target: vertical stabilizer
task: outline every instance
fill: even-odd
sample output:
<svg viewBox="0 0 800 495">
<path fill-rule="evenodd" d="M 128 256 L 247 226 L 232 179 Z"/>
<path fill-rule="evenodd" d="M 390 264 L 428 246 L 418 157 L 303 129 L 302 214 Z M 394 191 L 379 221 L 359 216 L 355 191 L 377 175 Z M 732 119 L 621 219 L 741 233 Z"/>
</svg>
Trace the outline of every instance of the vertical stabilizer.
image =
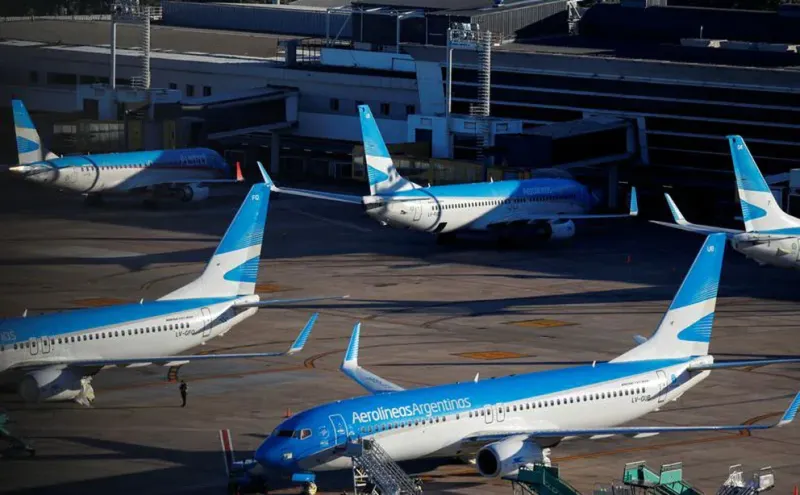
<svg viewBox="0 0 800 495">
<path fill-rule="evenodd" d="M 800 227 L 800 221 L 790 216 L 783 211 L 773 195 L 742 137 L 737 135 L 728 136 L 728 138 L 745 226 L 746 232 L 762 232 L 779 231 L 783 229 Z"/>
<path fill-rule="evenodd" d="M 201 276 L 189 284 L 161 298 L 161 300 L 218 297 L 234 297 L 254 294 L 267 215 L 270 191 L 270 184 L 260 183 L 252 187 Z"/>
<path fill-rule="evenodd" d="M 726 240 L 725 233 L 717 233 L 708 236 L 655 333 L 643 343 L 612 361 L 618 362 L 691 357 L 706 355 L 708 352 L 715 312 L 719 282 Z"/>
<path fill-rule="evenodd" d="M 399 175 L 394 165 L 376 122 L 368 105 L 359 105 L 360 118 L 366 165 L 371 195 L 379 195 L 383 193 L 414 189 L 415 185 Z"/>
<path fill-rule="evenodd" d="M 12 106 L 17 148 L 18 152 L 18 164 L 22 165 L 42 161 L 43 157 L 43 152 L 40 137 L 23 102 L 16 99 L 12 101 Z"/>
</svg>

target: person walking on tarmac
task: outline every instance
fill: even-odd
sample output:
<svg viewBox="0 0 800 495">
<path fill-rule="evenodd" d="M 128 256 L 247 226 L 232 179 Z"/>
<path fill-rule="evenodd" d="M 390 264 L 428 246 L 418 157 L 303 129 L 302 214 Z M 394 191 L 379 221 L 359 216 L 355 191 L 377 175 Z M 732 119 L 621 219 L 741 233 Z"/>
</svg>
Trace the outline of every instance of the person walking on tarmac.
<svg viewBox="0 0 800 495">
<path fill-rule="evenodd" d="M 185 407 L 186 406 L 187 396 L 187 384 L 182 379 L 179 388 L 180 393 L 182 401 L 182 403 L 181 407 Z"/>
</svg>

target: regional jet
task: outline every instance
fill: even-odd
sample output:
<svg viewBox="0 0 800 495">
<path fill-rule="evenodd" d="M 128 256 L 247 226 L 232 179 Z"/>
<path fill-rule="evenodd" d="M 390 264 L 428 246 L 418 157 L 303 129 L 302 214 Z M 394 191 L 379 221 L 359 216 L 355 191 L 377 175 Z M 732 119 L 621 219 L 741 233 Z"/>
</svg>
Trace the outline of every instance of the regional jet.
<svg viewBox="0 0 800 495">
<path fill-rule="evenodd" d="M 163 198 L 174 198 L 185 202 L 202 201 L 210 196 L 209 184 L 234 183 L 243 181 L 240 169 L 236 170 L 237 178 L 230 178 L 231 168 L 217 152 L 206 148 L 146 151 L 60 157 L 43 149 L 40 137 L 22 101 L 12 99 L 12 104 L 19 164 L 8 168 L 9 172 L 26 180 L 59 189 L 84 194 L 87 204 L 94 205 L 101 203 L 105 195 L 142 194 L 149 205 Z"/>
<path fill-rule="evenodd" d="M 724 233 L 735 250 L 754 260 L 760 265 L 771 265 L 787 268 L 800 268 L 800 252 L 798 245 L 800 238 L 800 220 L 784 212 L 769 188 L 742 137 L 737 135 L 727 136 L 731 152 L 745 228 L 741 230 L 694 224 L 686 220 L 669 194 L 665 193 L 666 200 L 674 219 L 675 223 L 651 221 L 657 224 L 688 231 L 705 234 L 714 233 Z"/>
<path fill-rule="evenodd" d="M 368 215 L 385 225 L 437 234 L 440 242 L 448 242 L 460 231 L 489 231 L 504 237 L 518 234 L 527 235 L 543 240 L 568 239 L 575 235 L 575 219 L 614 218 L 636 216 L 638 212 L 636 189 L 631 189 L 629 214 L 591 214 L 585 213 L 597 204 L 597 197 L 585 186 L 568 177 L 544 178 L 422 187 L 400 176 L 394 165 L 376 122 L 368 106 L 360 104 L 359 109 L 370 191 L 370 196 L 356 196 L 273 186 L 273 191 L 289 194 L 362 205 Z"/>
<path fill-rule="evenodd" d="M 639 345 L 608 362 L 480 380 L 408 390 L 358 366 L 360 323 L 355 327 L 340 370 L 371 394 L 332 402 L 303 411 L 281 422 L 255 452 L 255 461 L 263 469 L 268 483 L 289 478 L 308 480 L 317 471 L 351 468 L 352 459 L 346 455 L 350 444 L 370 440 L 379 445 L 395 462 L 429 457 L 474 459 L 478 473 L 489 478 L 513 476 L 521 467 L 539 462 L 548 463 L 550 448 L 569 438 L 599 439 L 617 435 L 638 438 L 665 433 L 747 431 L 765 430 L 790 424 L 800 407 L 799 392 L 778 421 L 767 423 L 699 426 L 619 426 L 662 408 L 702 382 L 713 369 L 800 362 L 800 358 L 791 358 L 718 362 L 708 353 L 725 244 L 724 234 L 709 235 L 654 334 Z"/>
<path fill-rule="evenodd" d="M 260 308 L 274 304 L 313 301 L 329 298 L 262 300 L 255 290 L 270 193 L 269 184 L 261 183 L 252 187 L 202 274 L 192 282 L 154 301 L 142 301 L 138 303 L 13 318 L 0 320 L 0 374 L 18 384 L 20 395 L 27 401 L 74 401 L 87 406 L 94 400 L 91 378 L 103 368 L 116 366 L 135 367 L 150 365 L 178 366 L 197 361 L 245 358 L 259 358 L 290 355 L 301 351 L 318 316 L 314 314 L 288 351 L 232 354 L 177 355 L 227 333 L 237 324 L 254 315 Z"/>
</svg>

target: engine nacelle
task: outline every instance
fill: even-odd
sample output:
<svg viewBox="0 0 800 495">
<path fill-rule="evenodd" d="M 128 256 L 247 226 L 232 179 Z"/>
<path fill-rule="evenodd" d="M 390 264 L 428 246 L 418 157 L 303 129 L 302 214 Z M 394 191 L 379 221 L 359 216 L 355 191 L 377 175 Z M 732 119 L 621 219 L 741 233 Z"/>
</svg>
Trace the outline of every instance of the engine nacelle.
<svg viewBox="0 0 800 495">
<path fill-rule="evenodd" d="M 191 202 L 202 201 L 208 199 L 210 192 L 209 187 L 202 187 L 196 184 L 190 184 L 183 186 L 180 190 L 180 197 L 181 201 L 186 202 Z"/>
<path fill-rule="evenodd" d="M 542 462 L 544 458 L 542 450 L 537 444 L 529 440 L 527 435 L 517 435 L 485 446 L 479 450 L 476 459 L 477 468 L 480 474 L 485 477 L 493 478 L 516 475 L 520 467 L 538 462 Z"/>
<path fill-rule="evenodd" d="M 571 238 L 575 235 L 575 223 L 571 220 L 557 220 L 550 222 L 551 232 L 550 239 L 557 240 L 563 240 Z"/>
<path fill-rule="evenodd" d="M 59 367 L 50 367 L 30 372 L 20 382 L 18 392 L 25 402 L 49 402 L 75 400 L 83 391 L 83 376 L 69 368 Z"/>
</svg>

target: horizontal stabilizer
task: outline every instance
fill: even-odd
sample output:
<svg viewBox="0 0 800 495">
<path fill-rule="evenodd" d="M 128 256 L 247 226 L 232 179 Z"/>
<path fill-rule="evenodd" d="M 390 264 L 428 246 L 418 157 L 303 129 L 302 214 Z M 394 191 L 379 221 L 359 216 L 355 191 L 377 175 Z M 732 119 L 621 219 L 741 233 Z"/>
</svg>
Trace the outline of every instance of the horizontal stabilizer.
<svg viewBox="0 0 800 495">
<path fill-rule="evenodd" d="M 349 295 L 344 295 L 342 296 L 328 296 L 304 298 L 286 299 L 277 299 L 248 302 L 234 303 L 233 307 L 241 309 L 255 307 L 259 308 L 273 305 L 292 304 L 330 300 L 341 300 L 349 298 Z"/>
<path fill-rule="evenodd" d="M 362 368 L 358 364 L 359 343 L 361 323 L 359 322 L 354 327 L 348 347 L 342 364 L 340 369 L 345 374 L 368 391 L 374 394 L 378 394 L 405 390 L 403 388 L 368 371 Z"/>
<path fill-rule="evenodd" d="M 689 367 L 689 371 L 698 371 L 731 368 L 748 368 L 780 364 L 789 364 L 800 363 L 800 357 L 789 357 L 785 358 L 771 358 L 748 360 L 739 360 L 715 362 L 710 364 L 706 364 Z"/>
</svg>

